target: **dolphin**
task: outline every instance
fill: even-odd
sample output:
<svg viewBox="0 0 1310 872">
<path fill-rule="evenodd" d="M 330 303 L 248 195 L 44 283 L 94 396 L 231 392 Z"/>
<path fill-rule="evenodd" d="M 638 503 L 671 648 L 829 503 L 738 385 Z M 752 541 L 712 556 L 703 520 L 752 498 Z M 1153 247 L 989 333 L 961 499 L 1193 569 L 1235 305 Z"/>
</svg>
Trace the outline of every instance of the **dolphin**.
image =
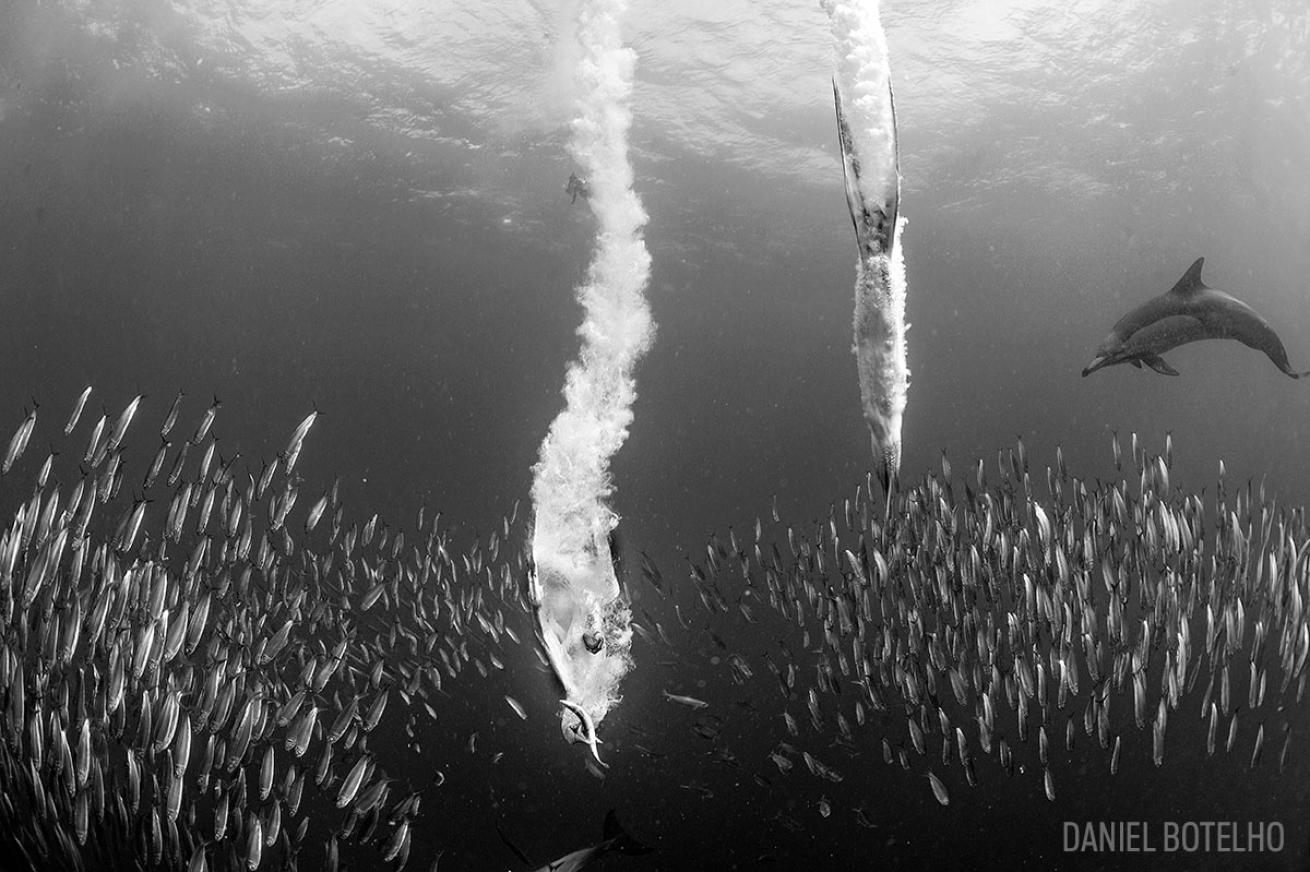
<svg viewBox="0 0 1310 872">
<path fill-rule="evenodd" d="M 1124 363 L 1140 368 L 1143 364 L 1161 374 L 1175 376 L 1179 373 L 1162 358 L 1161 354 L 1186 343 L 1207 339 L 1233 339 L 1266 354 L 1280 371 L 1292 378 L 1299 378 L 1310 374 L 1292 370 L 1283 344 L 1268 322 L 1247 304 L 1225 292 L 1205 285 L 1201 278 L 1204 257 L 1197 259 L 1169 291 L 1144 303 L 1125 314 L 1098 348 L 1092 361 L 1082 372 L 1083 378 L 1104 367 Z"/>
</svg>

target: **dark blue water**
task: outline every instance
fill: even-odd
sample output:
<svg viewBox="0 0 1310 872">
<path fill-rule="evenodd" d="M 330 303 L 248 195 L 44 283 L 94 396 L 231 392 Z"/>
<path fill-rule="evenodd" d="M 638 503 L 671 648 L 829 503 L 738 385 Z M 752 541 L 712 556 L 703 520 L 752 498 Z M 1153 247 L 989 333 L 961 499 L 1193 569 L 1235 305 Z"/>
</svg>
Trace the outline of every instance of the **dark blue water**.
<svg viewBox="0 0 1310 872">
<path fill-rule="evenodd" d="M 17 2 L 0 11 L 0 431 L 6 439 L 35 400 L 47 429 L 60 425 L 82 387 L 96 385 L 87 413 L 115 412 L 139 392 L 152 422 L 185 389 L 184 423 L 221 397 L 220 452 L 259 467 L 311 407 L 323 411 L 299 464 L 314 494 L 338 480 L 349 513 L 408 521 L 422 505 L 477 533 L 526 500 L 537 449 L 555 413 L 581 313 L 571 297 L 590 257 L 594 221 L 560 191 L 569 171 L 562 128 L 520 116 L 534 73 L 478 47 L 496 28 L 465 9 L 411 37 L 453 54 L 425 71 L 398 49 L 403 21 L 381 36 L 398 54 L 351 52 L 319 22 L 286 82 L 199 27 L 205 13 L 143 3 L 121 12 Z M 1177 380 L 1121 367 L 1080 379 L 1093 348 L 1123 310 L 1170 287 L 1195 256 L 1207 256 L 1206 280 L 1249 301 L 1279 329 L 1297 370 L 1310 366 L 1310 275 L 1304 11 L 1268 3 L 1245 19 L 1216 18 L 1212 32 L 1169 5 L 1103 12 L 1103 44 L 1089 12 L 1080 42 L 1019 55 L 1023 26 L 996 45 L 958 30 L 933 60 L 930 13 L 888 19 L 894 57 L 899 26 L 907 44 L 899 71 L 912 377 L 903 472 L 915 478 L 947 451 L 961 472 L 1022 435 L 1039 470 L 1062 444 L 1069 466 L 1088 478 L 1111 477 L 1109 433 L 1137 431 L 1155 451 L 1172 430 L 1178 459 L 1174 482 L 1191 491 L 1210 486 L 1221 456 L 1234 479 L 1264 478 L 1281 503 L 1304 503 L 1310 493 L 1302 443 L 1310 426 L 1310 386 L 1282 377 L 1256 351 L 1212 342 L 1171 352 Z M 409 868 L 476 869 L 521 868 L 495 826 L 539 864 L 596 840 L 607 808 L 657 851 L 646 858 L 607 858 L 597 868 L 1071 868 L 1304 868 L 1310 855 L 1305 778 L 1310 718 L 1296 710 L 1288 770 L 1277 773 L 1278 740 L 1267 736 L 1263 767 L 1249 773 L 1249 732 L 1232 756 L 1207 759 L 1193 695 L 1171 722 L 1166 766 L 1157 769 L 1124 701 L 1114 713 L 1125 743 L 1119 776 L 1079 726 L 1075 752 L 1063 753 L 1063 712 L 1055 723 L 1057 802 L 1045 800 L 1033 743 L 1015 750 L 1027 772 L 1008 780 L 990 760 L 970 790 L 957 767 L 944 771 L 952 805 L 939 807 L 921 774 L 882 764 L 880 745 L 805 746 L 845 776 L 840 785 L 777 770 L 765 755 L 785 736 L 774 681 L 760 659 L 791 632 L 770 614 L 759 624 L 706 616 L 684 582 L 676 596 L 693 630 L 633 574 L 637 620 L 661 623 L 677 645 L 634 648 L 637 665 L 603 731 L 610 771 L 599 781 L 558 737 L 553 689 L 527 647 L 511 652 L 507 673 L 455 683 L 415 765 L 446 772 L 445 787 L 427 799 Z M 753 21 L 745 10 L 719 32 L 740 37 L 744 72 L 716 78 L 721 59 L 683 56 L 693 75 L 711 79 L 679 128 L 670 66 L 696 24 L 661 35 L 641 16 L 634 144 L 637 187 L 648 211 L 656 344 L 639 368 L 635 426 L 612 468 L 628 566 L 645 550 L 670 579 L 683 579 L 711 533 L 745 532 L 776 500 L 785 523 L 817 520 L 863 479 L 868 453 L 849 341 L 854 252 L 840 189 L 822 53 L 807 70 L 815 96 L 755 113 L 760 141 L 740 136 L 766 83 L 755 36 L 787 44 L 788 11 Z M 1107 819 L 1281 821 L 1288 845 L 1279 855 L 1073 855 L 1061 852 L 1062 822 Z M 550 41 L 549 14 L 506 32 L 508 59 Z M 711 700 L 716 740 L 694 731 L 702 717 L 665 701 L 664 688 Z M 736 687 L 711 630 L 754 663 L 755 681 Z M 1137 26 L 1151 35 L 1190 33 L 1177 51 L 1128 41 Z M 46 450 L 35 442 L 16 475 L 32 476 Z M 822 22 L 806 18 L 805 43 L 823 48 Z M 448 70 L 474 54 L 484 64 L 463 79 Z M 522 723 L 501 699 L 509 692 L 530 709 Z M 395 126 L 392 112 L 426 119 Z M 141 474 L 155 446 L 139 446 Z"/>
</svg>

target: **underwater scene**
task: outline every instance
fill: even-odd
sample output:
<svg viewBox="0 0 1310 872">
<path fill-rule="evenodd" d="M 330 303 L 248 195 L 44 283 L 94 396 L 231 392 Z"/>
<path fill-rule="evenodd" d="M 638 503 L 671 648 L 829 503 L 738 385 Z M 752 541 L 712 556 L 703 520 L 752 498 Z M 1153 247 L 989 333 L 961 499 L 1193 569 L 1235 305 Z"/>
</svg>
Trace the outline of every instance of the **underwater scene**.
<svg viewBox="0 0 1310 872">
<path fill-rule="evenodd" d="M 1299 0 L 652 2 L 648 0 L 6 0 L 0 17 L 0 870 L 439 870 L 1310 869 L 1310 55 L 1310 10 Z"/>
</svg>

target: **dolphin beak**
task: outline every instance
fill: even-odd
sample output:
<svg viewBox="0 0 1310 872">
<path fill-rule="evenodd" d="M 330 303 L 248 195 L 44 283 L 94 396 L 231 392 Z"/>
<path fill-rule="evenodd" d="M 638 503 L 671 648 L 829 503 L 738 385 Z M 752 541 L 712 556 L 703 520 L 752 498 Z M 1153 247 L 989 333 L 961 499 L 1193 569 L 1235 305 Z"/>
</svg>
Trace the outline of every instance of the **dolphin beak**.
<svg viewBox="0 0 1310 872">
<path fill-rule="evenodd" d="M 1099 356 L 1093 359 L 1089 365 L 1083 369 L 1081 375 L 1085 377 L 1105 366 L 1108 360 L 1107 356 Z"/>
</svg>

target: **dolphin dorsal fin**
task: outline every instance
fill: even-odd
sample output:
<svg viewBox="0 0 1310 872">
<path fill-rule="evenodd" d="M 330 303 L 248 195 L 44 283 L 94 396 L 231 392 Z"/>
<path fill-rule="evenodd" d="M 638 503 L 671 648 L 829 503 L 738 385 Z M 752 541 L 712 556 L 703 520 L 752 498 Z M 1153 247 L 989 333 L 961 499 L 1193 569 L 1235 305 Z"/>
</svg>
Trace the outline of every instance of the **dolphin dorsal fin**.
<svg viewBox="0 0 1310 872">
<path fill-rule="evenodd" d="M 1183 297 L 1187 297 L 1195 294 L 1206 288 L 1201 279 L 1201 272 L 1205 257 L 1200 257 L 1192 264 L 1171 290 L 1170 293 Z"/>
</svg>

